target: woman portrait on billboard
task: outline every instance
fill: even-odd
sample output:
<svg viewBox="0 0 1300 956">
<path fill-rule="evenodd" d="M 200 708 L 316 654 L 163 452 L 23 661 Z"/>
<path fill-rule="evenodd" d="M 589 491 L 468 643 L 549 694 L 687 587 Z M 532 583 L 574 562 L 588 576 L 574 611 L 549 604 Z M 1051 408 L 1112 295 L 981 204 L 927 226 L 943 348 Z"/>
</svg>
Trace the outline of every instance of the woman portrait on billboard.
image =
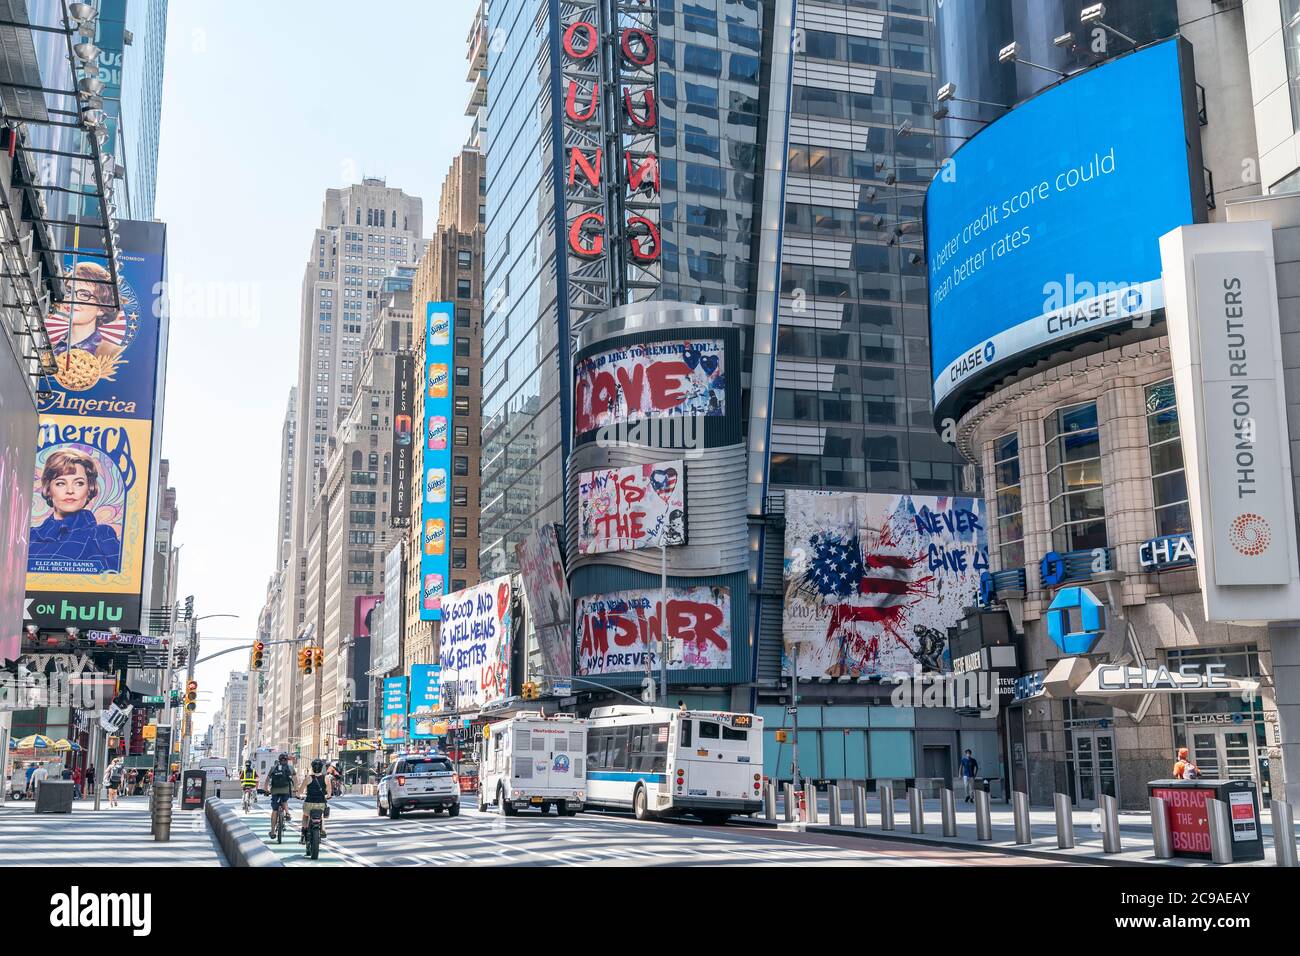
<svg viewBox="0 0 1300 956">
<path fill-rule="evenodd" d="M 45 506 L 34 509 L 34 519 L 45 517 L 31 527 L 27 570 L 34 573 L 48 572 L 92 574 L 121 571 L 121 540 L 113 525 L 114 516 L 120 521 L 121 507 L 113 507 L 114 498 L 124 497 L 124 490 L 116 487 L 113 478 L 117 472 L 109 466 L 101 470 L 92 454 L 81 446 L 53 446 L 40 469 L 37 491 Z M 96 504 L 105 506 L 102 523 L 95 510 Z"/>
<path fill-rule="evenodd" d="M 101 356 L 115 356 L 123 350 L 127 325 L 125 316 L 115 304 L 111 274 L 101 264 L 90 261 L 78 262 L 66 280 L 72 305 L 70 312 L 62 305 L 50 316 L 49 329 L 56 355 L 79 349 Z"/>
</svg>

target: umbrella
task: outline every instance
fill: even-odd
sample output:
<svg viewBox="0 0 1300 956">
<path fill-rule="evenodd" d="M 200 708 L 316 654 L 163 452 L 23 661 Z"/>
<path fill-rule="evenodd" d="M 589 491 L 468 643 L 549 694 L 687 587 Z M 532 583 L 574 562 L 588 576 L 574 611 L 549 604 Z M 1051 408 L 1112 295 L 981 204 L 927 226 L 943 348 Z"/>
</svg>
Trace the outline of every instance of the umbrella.
<svg viewBox="0 0 1300 956">
<path fill-rule="evenodd" d="M 59 739 L 50 746 L 50 749 L 55 752 L 68 752 L 74 750 L 74 745 L 66 739 Z"/>
<path fill-rule="evenodd" d="M 17 739 L 10 737 L 8 740 L 8 750 L 17 750 Z"/>
<path fill-rule="evenodd" d="M 53 739 L 47 736 L 40 734 L 33 734 L 19 740 L 16 749 L 29 750 L 39 750 L 51 748 L 55 743 Z"/>
</svg>

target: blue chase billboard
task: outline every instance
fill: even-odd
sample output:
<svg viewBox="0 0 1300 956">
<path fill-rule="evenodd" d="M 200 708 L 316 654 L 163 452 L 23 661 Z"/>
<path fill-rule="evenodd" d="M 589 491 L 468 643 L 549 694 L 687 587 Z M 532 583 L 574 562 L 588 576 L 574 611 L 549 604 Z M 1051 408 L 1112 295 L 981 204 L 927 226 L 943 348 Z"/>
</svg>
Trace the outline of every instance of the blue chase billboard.
<svg viewBox="0 0 1300 956">
<path fill-rule="evenodd" d="M 959 412 L 981 387 L 1084 336 L 1097 337 L 1147 320 L 1163 306 L 1159 236 L 1204 216 L 1204 197 L 1190 48 L 1183 40 L 1171 39 L 1111 60 L 1044 90 L 974 136 L 939 170 L 927 190 L 925 215 L 933 387 L 936 419 Z"/>
</svg>

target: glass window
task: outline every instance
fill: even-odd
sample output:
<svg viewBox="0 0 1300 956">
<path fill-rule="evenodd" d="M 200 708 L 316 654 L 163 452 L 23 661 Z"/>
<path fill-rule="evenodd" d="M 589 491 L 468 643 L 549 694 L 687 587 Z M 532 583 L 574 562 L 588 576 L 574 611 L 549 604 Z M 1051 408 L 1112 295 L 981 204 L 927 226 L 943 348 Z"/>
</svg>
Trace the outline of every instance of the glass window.
<svg viewBox="0 0 1300 956">
<path fill-rule="evenodd" d="M 1108 547 L 1102 489 L 1099 433 L 1096 403 L 1087 403 L 1056 410 L 1045 423 L 1049 499 L 1053 549 L 1062 553 Z"/>
<path fill-rule="evenodd" d="M 1172 379 L 1146 387 L 1147 424 L 1154 502 L 1156 531 L 1159 536 L 1191 532 L 1190 513 L 1176 402 Z"/>
<path fill-rule="evenodd" d="M 1284 44 L 1293 125 L 1293 129 L 1300 129 L 1300 0 L 1282 0 L 1281 5 L 1282 31 L 1282 40 Z"/>
<path fill-rule="evenodd" d="M 698 721 L 699 738 L 702 740 L 711 739 L 715 740 L 720 738 L 720 728 L 717 723 L 708 721 Z"/>
<path fill-rule="evenodd" d="M 746 741 L 748 736 L 748 731 L 735 729 L 724 725 L 722 728 L 722 740 Z"/>
<path fill-rule="evenodd" d="M 1018 436 L 1013 433 L 997 438 L 994 443 L 994 478 L 999 564 L 1001 571 L 1022 567 L 1025 563 L 1023 522 L 1018 441 Z"/>
<path fill-rule="evenodd" d="M 688 747 L 692 745 L 692 720 L 684 719 L 680 722 L 681 734 L 680 746 L 684 747 Z"/>
</svg>

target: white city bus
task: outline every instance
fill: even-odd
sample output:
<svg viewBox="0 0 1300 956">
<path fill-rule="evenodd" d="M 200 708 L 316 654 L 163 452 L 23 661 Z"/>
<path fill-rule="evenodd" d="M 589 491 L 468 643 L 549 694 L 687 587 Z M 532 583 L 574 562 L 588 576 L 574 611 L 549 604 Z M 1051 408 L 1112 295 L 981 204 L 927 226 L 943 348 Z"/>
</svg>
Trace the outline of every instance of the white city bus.
<svg viewBox="0 0 1300 956">
<path fill-rule="evenodd" d="M 711 823 L 724 823 L 731 814 L 753 814 L 762 807 L 762 717 L 746 714 L 616 705 L 594 709 L 588 717 L 587 772 L 587 805 L 632 810 L 639 821 L 654 817 L 691 814 Z"/>
</svg>

